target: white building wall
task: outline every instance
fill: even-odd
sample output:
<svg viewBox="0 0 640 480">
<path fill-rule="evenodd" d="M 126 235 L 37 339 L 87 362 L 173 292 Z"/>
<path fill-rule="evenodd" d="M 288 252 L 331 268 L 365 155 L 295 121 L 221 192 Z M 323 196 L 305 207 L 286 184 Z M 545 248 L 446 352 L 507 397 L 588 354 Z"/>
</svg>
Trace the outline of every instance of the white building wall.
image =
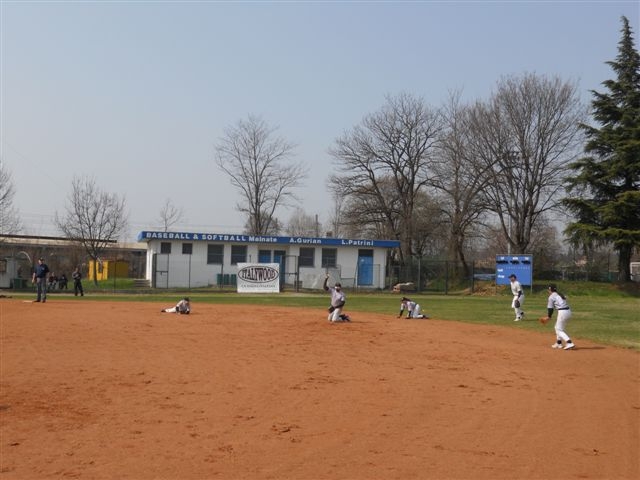
<svg viewBox="0 0 640 480">
<path fill-rule="evenodd" d="M 329 241 L 334 243 L 330 244 L 267 242 L 269 243 L 251 243 L 165 238 L 162 233 L 156 233 L 160 238 L 143 239 L 147 244 L 146 278 L 157 288 L 197 288 L 218 285 L 221 275 L 236 275 L 238 270 L 237 265 L 231 265 L 231 245 L 247 246 L 246 262 L 258 263 L 260 250 L 270 250 L 273 258 L 273 251 L 284 251 L 286 258 L 286 269 L 281 274 L 287 284 L 292 284 L 296 278 L 294 274 L 299 270 L 298 282 L 302 288 L 321 289 L 326 273 L 330 274 L 330 285 L 339 281 L 347 288 L 366 288 L 379 289 L 384 288 L 385 274 L 388 246 L 371 246 L 372 241 L 356 241 L 364 244 L 355 244 L 341 245 L 337 239 L 310 239 L 316 242 Z M 359 254 L 361 250 L 373 251 L 372 265 L 367 265 L 369 283 L 365 285 L 359 284 Z M 223 264 L 207 264 L 208 244 L 223 245 Z M 297 266 L 301 248 L 315 248 L 314 266 Z M 322 252 L 324 248 L 336 250 L 336 268 L 322 268 Z M 165 242 L 171 243 L 171 254 L 160 254 L 161 244 Z M 192 243 L 192 255 L 182 253 L 182 243 Z M 177 236 L 198 235 L 202 238 L 202 234 L 173 234 Z M 287 237 L 274 237 L 280 240 Z M 148 233 L 142 231 L 141 236 Z M 393 242 L 381 241 L 388 244 Z"/>
</svg>

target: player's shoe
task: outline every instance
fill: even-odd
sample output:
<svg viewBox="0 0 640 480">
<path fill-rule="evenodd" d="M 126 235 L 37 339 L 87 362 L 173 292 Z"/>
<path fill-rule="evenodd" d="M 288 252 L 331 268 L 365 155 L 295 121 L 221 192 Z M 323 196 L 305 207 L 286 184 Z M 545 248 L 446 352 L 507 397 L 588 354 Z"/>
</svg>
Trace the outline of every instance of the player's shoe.
<svg viewBox="0 0 640 480">
<path fill-rule="evenodd" d="M 576 348 L 575 347 L 575 345 L 571 342 L 570 342 L 565 345 L 564 350 L 568 350 Z"/>
<path fill-rule="evenodd" d="M 551 347 L 555 349 L 562 349 L 563 347 L 564 346 L 560 343 L 554 343 Z"/>
<path fill-rule="evenodd" d="M 520 321 L 522 319 L 519 317 L 517 317 L 513 320 L 516 322 Z"/>
</svg>

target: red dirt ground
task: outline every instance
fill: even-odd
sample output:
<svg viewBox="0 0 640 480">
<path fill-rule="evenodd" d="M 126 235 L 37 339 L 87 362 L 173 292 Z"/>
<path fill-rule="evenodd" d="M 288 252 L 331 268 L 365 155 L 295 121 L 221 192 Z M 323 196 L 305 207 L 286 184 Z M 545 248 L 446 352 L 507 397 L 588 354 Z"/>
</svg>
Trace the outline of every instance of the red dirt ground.
<svg viewBox="0 0 640 480">
<path fill-rule="evenodd" d="M 568 352 L 551 349 L 553 332 L 533 333 L 515 329 L 351 312 L 352 324 L 328 324 L 325 311 L 246 306 L 198 305 L 190 316 L 159 313 L 164 304 L 65 300 L 57 296 L 44 305 L 13 299 L 0 299 L 0 479 L 90 478 L 97 479 L 639 479 L 640 425 L 639 353 L 577 340 L 578 350 Z"/>
</svg>

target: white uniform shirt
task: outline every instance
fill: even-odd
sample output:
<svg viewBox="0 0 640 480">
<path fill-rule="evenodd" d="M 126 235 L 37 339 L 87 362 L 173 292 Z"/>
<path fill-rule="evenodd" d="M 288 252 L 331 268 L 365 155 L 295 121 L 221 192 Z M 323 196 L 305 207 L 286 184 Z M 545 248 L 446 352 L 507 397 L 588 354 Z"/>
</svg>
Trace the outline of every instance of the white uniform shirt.
<svg viewBox="0 0 640 480">
<path fill-rule="evenodd" d="M 187 301 L 183 299 L 178 302 L 175 307 L 177 312 L 182 313 L 186 313 L 190 312 L 190 303 Z"/>
<path fill-rule="evenodd" d="M 548 302 L 547 307 L 548 309 L 563 310 L 569 309 L 568 301 L 556 292 L 552 292 L 548 298 Z"/>
<path fill-rule="evenodd" d="M 523 295 L 521 284 L 516 280 L 512 282 L 510 282 L 510 283 L 512 294 L 517 297 L 518 296 Z"/>
<path fill-rule="evenodd" d="M 338 290 L 333 287 L 330 287 L 331 297 L 331 305 L 336 308 L 339 308 L 343 306 L 346 300 L 346 298 L 342 290 Z"/>
<path fill-rule="evenodd" d="M 411 313 L 415 310 L 416 306 L 416 302 L 410 301 L 404 301 L 406 302 L 401 302 L 400 311 L 404 311 L 405 307 L 407 309 L 409 313 Z"/>
</svg>

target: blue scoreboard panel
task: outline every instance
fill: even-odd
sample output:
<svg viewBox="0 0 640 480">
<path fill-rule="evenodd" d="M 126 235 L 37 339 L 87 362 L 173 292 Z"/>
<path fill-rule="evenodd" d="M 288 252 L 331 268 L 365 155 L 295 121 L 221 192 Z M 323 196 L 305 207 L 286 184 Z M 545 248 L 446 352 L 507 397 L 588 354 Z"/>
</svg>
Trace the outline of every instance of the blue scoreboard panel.
<svg viewBox="0 0 640 480">
<path fill-rule="evenodd" d="M 510 285 L 509 275 L 514 274 L 522 285 L 532 286 L 533 280 L 533 255 L 496 255 L 496 285 Z"/>
</svg>

